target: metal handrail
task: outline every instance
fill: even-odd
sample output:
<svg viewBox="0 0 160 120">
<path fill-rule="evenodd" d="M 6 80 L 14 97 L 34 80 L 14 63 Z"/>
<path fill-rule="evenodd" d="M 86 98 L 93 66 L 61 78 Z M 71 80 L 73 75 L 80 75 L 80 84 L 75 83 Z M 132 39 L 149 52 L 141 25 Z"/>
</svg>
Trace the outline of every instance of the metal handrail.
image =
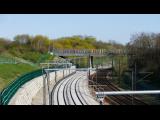
<svg viewBox="0 0 160 120">
<path fill-rule="evenodd" d="M 145 90 L 141 91 L 114 91 L 100 92 L 96 92 L 96 95 L 99 96 L 104 97 L 110 95 L 138 95 L 151 94 L 160 94 L 160 90 Z"/>
</svg>

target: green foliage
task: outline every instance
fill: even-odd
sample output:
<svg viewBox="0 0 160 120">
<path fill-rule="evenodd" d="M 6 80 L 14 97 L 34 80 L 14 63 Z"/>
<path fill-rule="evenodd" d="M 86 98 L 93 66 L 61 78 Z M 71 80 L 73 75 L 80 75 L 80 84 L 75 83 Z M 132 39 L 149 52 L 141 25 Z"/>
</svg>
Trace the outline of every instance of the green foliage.
<svg viewBox="0 0 160 120">
<path fill-rule="evenodd" d="M 0 90 L 1 90 L 8 85 L 15 79 L 20 76 L 24 74 L 35 70 L 39 68 L 35 67 L 34 67 L 27 64 L 0 64 L 0 84 L 1 82 L 0 86 Z"/>
<path fill-rule="evenodd" d="M 27 53 L 22 55 L 22 59 L 23 58 L 27 60 L 29 60 L 35 63 L 36 63 L 39 58 L 40 58 L 41 54 L 38 52 L 27 52 Z"/>
<path fill-rule="evenodd" d="M 80 36 L 80 35 L 69 37 L 65 37 L 54 40 L 52 40 L 45 36 L 39 35 L 34 36 L 30 36 L 26 34 L 21 34 L 23 35 L 18 35 L 14 37 L 14 41 L 9 41 L 4 39 L 0 39 L 0 52 L 7 51 L 14 56 L 28 60 L 31 62 L 36 63 L 40 63 L 38 62 L 42 61 L 43 56 L 47 54 L 48 52 L 54 48 L 61 49 L 110 49 L 122 47 L 122 45 L 116 44 L 114 41 L 114 46 L 112 43 L 108 43 L 100 41 L 97 41 L 95 37 L 91 36 Z M 47 59 L 43 59 L 44 61 L 48 59 L 48 57 L 43 57 Z"/>
<path fill-rule="evenodd" d="M 27 63 L 28 65 L 24 65 L 24 66 L 20 64 L 20 66 L 18 65 L 4 65 L 0 66 L 1 67 L 0 76 L 1 85 L 4 86 L 6 85 L 12 80 L 18 76 L 33 69 L 34 69 L 34 65 L 38 65 L 39 63 L 44 62 L 48 60 L 53 60 L 54 56 L 50 55 L 49 51 L 55 49 L 53 48 L 64 49 L 104 49 L 117 48 L 118 44 L 113 44 L 100 41 L 97 41 L 96 37 L 90 36 L 82 36 L 78 35 L 69 37 L 65 37 L 53 40 L 48 38 L 47 36 L 38 35 L 34 36 L 31 36 L 26 34 L 22 34 L 14 37 L 14 41 L 10 41 L 3 38 L 0 38 L 0 54 L 4 54 L 10 57 L 10 58 L 14 58 L 19 63 Z M 79 66 L 84 67 L 88 65 L 88 63 L 87 59 L 82 60 L 85 61 Z M 27 66 L 29 65 L 32 69 L 27 68 Z M 9 76 L 8 71 L 11 72 Z M 6 81 L 4 82 L 2 84 L 2 81 Z"/>
<path fill-rule="evenodd" d="M 43 62 L 47 62 L 49 60 L 53 60 L 54 58 L 54 56 L 53 56 L 48 53 L 46 54 L 42 54 L 37 60 L 37 62 L 38 64 Z"/>
<path fill-rule="evenodd" d="M 96 38 L 92 37 L 88 37 L 88 36 L 86 37 L 78 36 L 74 36 L 72 37 L 68 37 L 60 38 L 54 41 L 55 46 L 53 47 L 61 49 L 63 48 L 74 49 L 95 49 L 95 45 L 94 47 L 93 43 L 96 42 Z"/>
<path fill-rule="evenodd" d="M 0 38 L 0 54 L 4 52 L 5 52 L 8 47 L 8 46 L 10 43 L 10 41 L 6 39 L 2 38 Z"/>
</svg>

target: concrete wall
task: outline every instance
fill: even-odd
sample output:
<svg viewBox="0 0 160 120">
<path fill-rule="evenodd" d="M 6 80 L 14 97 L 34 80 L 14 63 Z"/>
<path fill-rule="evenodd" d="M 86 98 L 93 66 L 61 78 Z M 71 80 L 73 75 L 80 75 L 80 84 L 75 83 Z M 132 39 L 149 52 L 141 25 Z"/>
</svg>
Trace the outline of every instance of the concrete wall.
<svg viewBox="0 0 160 120">
<path fill-rule="evenodd" d="M 36 78 L 35 78 L 32 80 L 23 85 L 16 93 L 12 98 L 9 103 L 9 105 L 32 105 L 33 98 L 35 98 L 39 92 L 40 91 L 43 89 L 43 76 L 41 76 Z M 56 83 L 57 82 L 64 77 L 70 74 L 71 73 L 72 73 L 76 70 L 63 69 L 65 70 L 61 70 L 54 72 L 50 73 L 49 82 L 49 86 L 50 92 L 51 92 L 53 88 Z M 42 98 L 43 98 L 43 94 L 39 94 L 39 97 Z M 74 66 L 70 67 L 72 68 L 72 69 L 76 67 Z M 48 103 L 49 99 L 47 102 Z M 37 102 L 38 104 L 38 101 Z"/>
</svg>

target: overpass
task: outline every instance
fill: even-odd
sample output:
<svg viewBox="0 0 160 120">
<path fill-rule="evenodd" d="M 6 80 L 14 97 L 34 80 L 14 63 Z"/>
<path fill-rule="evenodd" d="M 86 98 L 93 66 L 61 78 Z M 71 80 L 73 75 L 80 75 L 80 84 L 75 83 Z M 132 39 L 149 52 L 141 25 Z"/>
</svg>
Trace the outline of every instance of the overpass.
<svg viewBox="0 0 160 120">
<path fill-rule="evenodd" d="M 126 53 L 126 51 L 124 50 L 119 49 L 115 50 L 98 49 L 53 49 L 53 51 L 51 53 L 57 56 L 103 56 L 118 55 L 123 55 L 121 54 L 125 55 Z"/>
</svg>

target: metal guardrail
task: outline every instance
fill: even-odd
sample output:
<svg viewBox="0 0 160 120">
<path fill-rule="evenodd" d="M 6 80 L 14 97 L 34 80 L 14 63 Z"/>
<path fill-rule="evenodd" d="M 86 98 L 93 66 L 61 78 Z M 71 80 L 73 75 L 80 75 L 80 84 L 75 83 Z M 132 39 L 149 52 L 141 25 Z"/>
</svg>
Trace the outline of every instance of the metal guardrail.
<svg viewBox="0 0 160 120">
<path fill-rule="evenodd" d="M 17 64 L 17 62 L 15 58 L 13 57 L 14 58 L 5 57 L 0 55 L 0 64 Z"/>
<path fill-rule="evenodd" d="M 19 88 L 27 82 L 37 77 L 42 75 L 43 73 L 42 74 L 42 69 L 38 70 L 37 70 L 33 72 L 28 73 L 18 78 L 14 81 L 6 88 L 0 93 L 0 104 L 3 105 L 8 105 L 8 104 L 11 99 L 15 94 Z"/>
<path fill-rule="evenodd" d="M 100 98 L 110 95 L 138 95 L 151 94 L 160 94 L 160 90 L 146 90 L 142 91 L 115 91 L 101 92 L 96 92 L 96 96 L 99 98 Z"/>
</svg>

